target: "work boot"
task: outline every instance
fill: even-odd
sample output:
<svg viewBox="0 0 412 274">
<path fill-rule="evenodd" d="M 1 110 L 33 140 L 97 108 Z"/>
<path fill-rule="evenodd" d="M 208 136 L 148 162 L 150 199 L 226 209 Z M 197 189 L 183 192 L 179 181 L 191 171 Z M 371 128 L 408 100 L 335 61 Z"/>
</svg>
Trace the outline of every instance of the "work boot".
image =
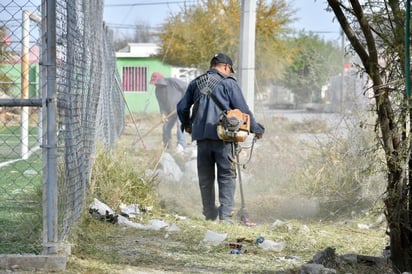
<svg viewBox="0 0 412 274">
<path fill-rule="evenodd" d="M 215 210 L 211 210 L 206 212 L 204 211 L 203 213 L 205 217 L 206 220 L 209 221 L 215 221 L 217 219 L 218 215 L 218 212 L 216 208 Z"/>
</svg>

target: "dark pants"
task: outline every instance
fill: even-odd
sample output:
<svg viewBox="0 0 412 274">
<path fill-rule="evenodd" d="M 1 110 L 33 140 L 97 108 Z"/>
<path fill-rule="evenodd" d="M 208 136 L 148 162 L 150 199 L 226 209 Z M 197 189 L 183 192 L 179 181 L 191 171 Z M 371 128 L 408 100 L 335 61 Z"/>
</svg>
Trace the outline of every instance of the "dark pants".
<svg viewBox="0 0 412 274">
<path fill-rule="evenodd" d="M 215 220 L 218 215 L 220 220 L 230 220 L 233 214 L 234 200 L 234 196 L 236 184 L 236 172 L 235 165 L 229 158 L 232 152 L 232 144 L 217 140 L 203 140 L 197 142 L 197 162 L 198 176 L 203 208 L 203 214 L 207 220 Z M 215 169 L 217 166 L 217 179 L 219 195 L 219 201 L 220 205 L 217 209 L 215 199 Z"/>
</svg>

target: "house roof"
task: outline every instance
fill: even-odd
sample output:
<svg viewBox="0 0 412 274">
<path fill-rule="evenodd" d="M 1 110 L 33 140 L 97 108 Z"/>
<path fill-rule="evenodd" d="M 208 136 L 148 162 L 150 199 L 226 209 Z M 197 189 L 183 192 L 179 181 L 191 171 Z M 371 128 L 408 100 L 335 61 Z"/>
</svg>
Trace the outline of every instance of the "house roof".
<svg viewBox="0 0 412 274">
<path fill-rule="evenodd" d="M 158 44 L 152 43 L 128 43 L 128 46 L 116 52 L 116 57 L 150 57 L 150 56 L 158 54 L 160 47 Z"/>
</svg>

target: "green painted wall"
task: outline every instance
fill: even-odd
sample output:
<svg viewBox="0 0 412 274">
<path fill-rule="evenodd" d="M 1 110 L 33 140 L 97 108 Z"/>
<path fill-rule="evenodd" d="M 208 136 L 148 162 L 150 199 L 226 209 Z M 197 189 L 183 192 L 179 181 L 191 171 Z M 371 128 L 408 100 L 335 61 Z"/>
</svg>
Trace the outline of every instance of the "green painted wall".
<svg viewBox="0 0 412 274">
<path fill-rule="evenodd" d="M 166 77 L 170 77 L 172 72 L 172 66 L 164 64 L 160 60 L 153 58 L 147 58 L 143 57 L 139 58 L 123 57 L 117 57 L 117 68 L 122 80 L 122 68 L 125 66 L 143 66 L 148 68 L 147 79 L 147 91 L 131 92 L 124 92 L 127 105 L 126 111 L 128 114 L 129 110 L 133 113 L 158 113 L 159 109 L 155 94 L 155 86 L 149 84 L 152 73 L 157 71 L 162 73 Z M 18 98 L 20 95 L 20 85 L 21 69 L 19 65 L 2 65 L 0 70 L 8 76 L 16 84 L 9 87 L 9 91 Z M 29 73 L 30 88 L 29 91 L 31 98 L 38 97 L 38 85 L 37 81 L 38 77 L 39 69 L 38 65 L 31 65 Z"/>
<path fill-rule="evenodd" d="M 160 61 L 153 58 L 117 57 L 117 68 L 122 80 L 122 68 L 126 66 L 143 66 L 148 68 L 147 79 L 148 86 L 147 87 L 147 91 L 131 92 L 124 92 L 128 108 L 126 108 L 126 112 L 129 112 L 129 108 L 132 113 L 158 113 L 159 109 L 157 101 L 155 95 L 155 86 L 149 84 L 152 73 L 157 71 L 162 73 L 166 77 L 170 77 L 172 71 L 172 67 L 168 65 L 164 64 Z"/>
<path fill-rule="evenodd" d="M 8 64 L 4 64 L 0 66 L 0 72 L 2 76 L 5 76 L 5 79 L 1 78 L 8 83 L 0 83 L 0 91 L 3 91 L 11 95 L 16 98 L 21 98 L 21 64 L 15 64 L 12 65 Z M 39 80 L 39 67 L 36 63 L 29 66 L 29 98 L 37 98 L 40 96 L 39 93 L 38 78 Z M 13 84 L 9 83 L 10 80 Z"/>
</svg>

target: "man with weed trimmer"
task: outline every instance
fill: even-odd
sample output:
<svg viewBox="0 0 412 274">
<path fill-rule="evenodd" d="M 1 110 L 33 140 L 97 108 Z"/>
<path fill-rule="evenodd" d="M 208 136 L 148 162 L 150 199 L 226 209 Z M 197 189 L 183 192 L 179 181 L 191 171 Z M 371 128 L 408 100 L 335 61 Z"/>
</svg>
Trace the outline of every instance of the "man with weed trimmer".
<svg viewBox="0 0 412 274">
<path fill-rule="evenodd" d="M 234 198 L 236 182 L 236 170 L 237 164 L 233 157 L 236 153 L 236 143 L 244 140 L 245 136 L 251 133 L 258 139 L 262 137 L 264 132 L 264 127 L 257 123 L 245 100 L 241 90 L 234 78 L 229 75 L 234 74 L 232 59 L 222 52 L 214 55 L 210 62 L 210 69 L 204 74 L 191 81 L 184 96 L 177 105 L 177 112 L 182 125 L 182 129 L 191 134 L 193 140 L 197 142 L 197 170 L 203 208 L 203 214 L 207 220 L 215 220 L 219 217 L 221 221 L 233 223 Z M 215 197 L 215 173 L 217 175 L 219 207 L 216 206 Z"/>
</svg>

